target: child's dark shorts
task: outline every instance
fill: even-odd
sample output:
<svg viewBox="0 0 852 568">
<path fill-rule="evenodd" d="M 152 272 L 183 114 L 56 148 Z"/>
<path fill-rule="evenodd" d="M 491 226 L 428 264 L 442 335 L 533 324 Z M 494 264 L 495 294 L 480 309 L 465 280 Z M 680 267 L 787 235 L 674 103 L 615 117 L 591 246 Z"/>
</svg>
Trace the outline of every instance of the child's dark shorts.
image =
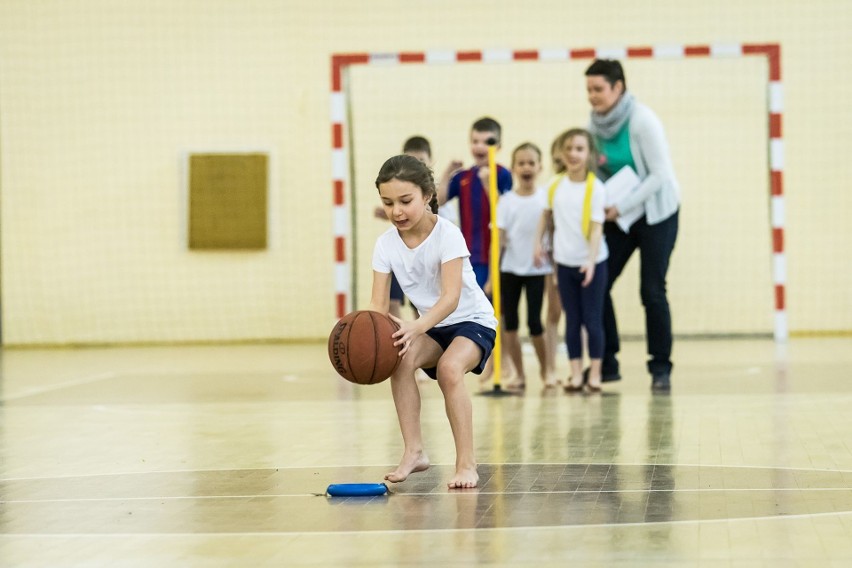
<svg viewBox="0 0 852 568">
<path fill-rule="evenodd" d="M 496 340 L 496 331 L 482 325 L 471 322 L 461 322 L 461 323 L 438 327 L 434 327 L 425 333 L 437 343 L 445 352 L 455 338 L 461 336 L 469 339 L 478 345 L 482 352 L 482 356 L 477 366 L 471 372 L 481 374 L 490 356 Z M 430 378 L 437 379 L 437 367 L 422 369 Z"/>
</svg>

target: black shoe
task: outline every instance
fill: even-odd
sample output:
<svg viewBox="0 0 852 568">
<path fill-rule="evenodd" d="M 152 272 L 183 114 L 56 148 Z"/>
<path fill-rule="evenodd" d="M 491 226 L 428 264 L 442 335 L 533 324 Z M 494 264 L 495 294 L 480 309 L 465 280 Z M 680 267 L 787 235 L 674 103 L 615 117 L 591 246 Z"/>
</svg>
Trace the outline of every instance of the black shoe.
<svg viewBox="0 0 852 568">
<path fill-rule="evenodd" d="M 652 374 L 652 391 L 661 393 L 665 393 L 670 392 L 671 387 L 670 378 L 670 372 L 660 372 Z"/>
<path fill-rule="evenodd" d="M 602 372 L 602 382 L 611 382 L 620 381 L 622 378 L 618 370 L 613 372 Z"/>
<path fill-rule="evenodd" d="M 601 382 L 611 382 L 620 381 L 622 377 L 618 371 L 602 371 Z M 587 367 L 583 372 L 583 384 L 587 386 L 590 371 Z"/>
</svg>

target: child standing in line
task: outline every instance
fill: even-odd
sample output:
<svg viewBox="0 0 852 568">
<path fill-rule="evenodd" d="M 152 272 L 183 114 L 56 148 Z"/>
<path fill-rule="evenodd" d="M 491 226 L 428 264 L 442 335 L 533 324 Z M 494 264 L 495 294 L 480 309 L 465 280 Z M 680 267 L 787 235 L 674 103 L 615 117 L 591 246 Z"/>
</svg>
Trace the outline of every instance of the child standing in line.
<svg viewBox="0 0 852 568">
<path fill-rule="evenodd" d="M 489 258 L 491 237 L 490 232 L 490 218 L 488 144 L 490 138 L 496 139 L 496 149 L 500 149 L 501 125 L 492 118 L 484 117 L 474 122 L 470 132 L 470 151 L 475 163 L 471 168 L 459 171 L 462 166 L 461 161 L 454 161 L 449 164 L 438 187 L 438 205 L 443 206 L 447 201 L 457 198 L 461 230 L 471 255 L 470 260 L 479 285 L 488 293 L 490 289 Z M 497 184 L 498 194 L 502 194 L 512 189 L 512 176 L 510 171 L 503 166 L 497 165 Z"/>
<path fill-rule="evenodd" d="M 401 362 L 391 378 L 391 387 L 404 444 L 404 452 L 398 467 L 384 477 L 391 482 L 403 482 L 410 474 L 428 469 L 430 463 L 423 446 L 420 419 L 421 398 L 414 371 L 420 368 L 437 381 L 442 392 L 456 448 L 456 466 L 454 475 L 447 485 L 450 489 L 476 487 L 479 480 L 474 452 L 471 401 L 464 382 L 466 372 L 481 373 L 495 343 L 497 323 L 490 303 L 477 283 L 469 258 L 470 254 L 459 229 L 449 221 L 440 217 L 428 205 L 437 192 L 431 170 L 412 156 L 400 155 L 385 161 L 375 181 L 384 209 L 393 226 L 379 237 L 374 250 L 372 298 L 368 309 L 387 314 L 391 272 L 395 273 L 405 294 L 421 315 L 413 322 L 394 318 L 401 328 L 393 335 L 400 350 Z"/>
<path fill-rule="evenodd" d="M 582 129 L 573 129 L 564 133 L 561 156 L 566 168 L 566 176 L 554 188 L 538 228 L 536 263 L 543 263 L 545 258 L 540 242 L 548 227 L 554 227 L 553 258 L 556 264 L 559 290 L 566 317 L 566 341 L 571 369 L 571 376 L 565 388 L 567 392 L 580 392 L 583 388 L 582 349 L 582 327 L 587 332 L 590 367 L 588 386 L 591 392 L 601 391 L 601 363 L 604 345 L 603 318 L 603 303 L 606 290 L 608 249 L 602 235 L 604 217 L 605 189 L 602 183 L 592 172 L 596 162 L 596 153 L 593 140 L 589 132 Z"/>
<path fill-rule="evenodd" d="M 535 242 L 539 222 L 547 205 L 547 188 L 537 188 L 535 182 L 542 169 L 540 148 L 528 142 L 518 146 L 512 153 L 512 169 L 516 182 L 512 191 L 502 196 L 497 206 L 497 222 L 500 233 L 502 256 L 500 267 L 501 296 L 503 307 L 504 326 L 503 331 L 504 345 L 516 371 L 515 379 L 507 384 L 507 388 L 524 389 L 526 384 L 521 347 L 518 335 L 519 321 L 518 309 L 522 292 L 526 290 L 527 322 L 530 336 L 539 364 L 541 378 L 546 388 L 556 385 L 547 375 L 546 350 L 541 315 L 545 284 L 545 279 L 553 272 L 550 264 L 536 266 L 534 262 Z"/>
</svg>

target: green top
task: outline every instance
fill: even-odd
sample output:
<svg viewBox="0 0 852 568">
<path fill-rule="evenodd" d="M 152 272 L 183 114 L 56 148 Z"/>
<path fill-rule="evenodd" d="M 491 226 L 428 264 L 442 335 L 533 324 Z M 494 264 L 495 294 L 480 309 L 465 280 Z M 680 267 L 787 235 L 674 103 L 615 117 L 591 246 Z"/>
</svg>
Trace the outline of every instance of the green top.
<svg viewBox="0 0 852 568">
<path fill-rule="evenodd" d="M 636 166 L 632 154 L 630 146 L 628 120 L 613 139 L 605 139 L 598 136 L 597 141 L 601 156 L 605 158 L 600 165 L 600 172 L 604 180 L 609 178 L 625 166 L 629 166 L 636 172 Z"/>
</svg>

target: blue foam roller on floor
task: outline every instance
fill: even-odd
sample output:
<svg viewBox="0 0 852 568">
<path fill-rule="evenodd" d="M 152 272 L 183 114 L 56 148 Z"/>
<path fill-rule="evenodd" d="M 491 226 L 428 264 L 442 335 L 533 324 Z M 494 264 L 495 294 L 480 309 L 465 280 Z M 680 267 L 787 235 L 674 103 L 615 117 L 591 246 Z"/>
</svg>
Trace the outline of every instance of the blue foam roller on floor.
<svg viewBox="0 0 852 568">
<path fill-rule="evenodd" d="M 387 485 L 383 483 L 346 483 L 342 484 L 330 484 L 327 489 L 327 494 L 331 496 L 378 496 L 386 494 L 389 491 Z"/>
</svg>

